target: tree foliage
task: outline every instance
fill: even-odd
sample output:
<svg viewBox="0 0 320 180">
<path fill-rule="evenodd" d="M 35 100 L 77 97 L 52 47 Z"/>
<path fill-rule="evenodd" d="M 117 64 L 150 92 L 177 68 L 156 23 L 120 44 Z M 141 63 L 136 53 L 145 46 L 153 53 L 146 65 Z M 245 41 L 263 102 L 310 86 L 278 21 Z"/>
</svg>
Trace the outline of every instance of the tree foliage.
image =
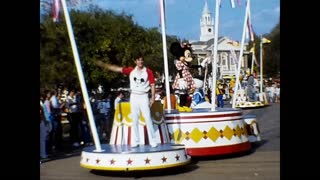
<svg viewBox="0 0 320 180">
<path fill-rule="evenodd" d="M 113 11 L 103 10 L 96 6 L 91 5 L 86 11 L 74 10 L 70 10 L 70 18 L 83 72 L 88 89 L 94 89 L 101 85 L 108 88 L 114 88 L 128 86 L 127 78 L 120 74 L 102 70 L 95 65 L 94 61 L 100 60 L 121 66 L 126 66 L 133 65 L 133 58 L 136 53 L 143 52 L 146 66 L 155 71 L 164 72 L 164 61 L 162 43 L 162 36 L 158 28 L 144 28 L 135 23 L 132 16 L 124 13 L 117 14 Z M 61 83 L 70 88 L 79 88 L 79 81 L 65 20 L 61 14 L 59 23 L 54 23 L 51 17 L 51 13 L 44 13 L 40 25 L 40 84 L 41 88 L 54 88 Z M 276 76 L 280 71 L 280 24 L 277 24 L 270 34 L 262 35 L 273 42 L 263 46 L 264 54 L 263 58 L 264 62 L 264 74 L 268 76 Z M 173 63 L 174 58 L 171 54 L 168 48 L 172 42 L 177 41 L 183 42 L 175 36 L 167 35 L 168 66 L 170 75 L 175 75 L 175 67 Z M 259 60 L 260 54 L 260 37 L 255 36 L 255 42 L 250 42 L 249 47 L 255 46 L 256 59 Z"/>
<path fill-rule="evenodd" d="M 122 13 L 117 15 L 115 12 L 103 10 L 95 6 L 90 6 L 87 11 L 70 10 L 70 18 L 82 68 L 88 89 L 97 88 L 100 84 L 106 87 L 118 87 L 128 85 L 127 80 L 120 74 L 102 70 L 95 65 L 94 61 L 100 60 L 121 66 L 127 66 L 134 64 L 133 58 L 136 53 L 140 52 L 144 54 L 145 64 L 150 68 L 155 71 L 163 72 L 163 58 L 162 37 L 157 28 L 152 28 L 146 29 L 134 23 L 132 16 Z M 53 88 L 62 83 L 70 88 L 79 87 L 79 81 L 65 20 L 62 16 L 59 23 L 53 23 L 49 14 L 45 14 L 40 24 L 40 82 L 41 88 Z M 177 41 L 176 37 L 172 36 L 167 36 L 167 44 Z M 173 57 L 168 52 L 169 66 L 171 65 L 171 73 L 173 68 Z"/>
<path fill-rule="evenodd" d="M 278 23 L 273 29 L 270 34 L 266 35 L 266 37 L 272 42 L 269 44 L 264 46 L 263 52 L 264 70 L 264 74 L 265 74 L 269 77 L 275 77 L 279 75 L 280 71 L 280 23 Z"/>
<path fill-rule="evenodd" d="M 263 74 L 268 77 L 277 77 L 280 71 L 280 24 L 278 23 L 272 30 L 269 34 L 265 34 L 261 36 L 268 39 L 272 41 L 269 43 L 263 44 L 263 51 L 262 49 L 263 55 Z M 259 64 L 260 62 L 260 48 L 261 37 L 260 37 L 255 34 L 254 35 L 254 42 L 250 41 L 248 45 L 248 50 L 250 50 L 254 45 L 256 61 L 257 60 Z M 259 72 L 260 71 L 260 67 L 254 66 L 254 71 Z M 252 58 L 251 54 L 248 58 L 250 65 L 252 60 L 252 59 Z"/>
</svg>

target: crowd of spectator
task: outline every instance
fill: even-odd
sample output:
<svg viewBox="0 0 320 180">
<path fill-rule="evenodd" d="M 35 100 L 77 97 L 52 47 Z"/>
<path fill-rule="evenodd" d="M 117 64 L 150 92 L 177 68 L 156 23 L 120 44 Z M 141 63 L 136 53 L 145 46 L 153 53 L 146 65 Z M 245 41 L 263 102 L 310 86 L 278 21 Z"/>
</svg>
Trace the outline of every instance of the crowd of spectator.
<svg viewBox="0 0 320 180">
<path fill-rule="evenodd" d="M 86 105 L 85 105 L 81 91 L 76 89 L 56 89 L 58 90 L 53 89 L 49 90 L 45 90 L 40 93 L 40 158 L 44 159 L 55 153 L 68 151 L 82 147 L 82 146 L 93 145 L 93 141 L 88 118 Z M 101 143 L 109 143 L 113 120 L 115 105 L 124 99 L 124 93 L 122 91 L 118 92 L 99 93 L 95 92 L 90 93 L 90 103 L 94 118 L 95 123 L 99 137 Z M 67 127 L 61 122 L 67 122 Z"/>
<path fill-rule="evenodd" d="M 81 91 L 76 89 L 60 89 L 43 90 L 40 94 L 40 158 L 43 159 L 56 152 L 64 152 L 66 148 L 73 149 L 88 145 L 93 145 L 93 140 L 91 132 L 86 108 Z M 120 101 L 127 101 L 128 95 L 125 91 L 118 91 L 105 93 L 103 92 L 90 92 L 90 103 L 98 135 L 101 143 L 109 143 L 115 109 Z M 270 103 L 280 102 L 280 82 L 270 79 L 264 81 L 264 90 Z M 220 89 L 223 89 L 222 97 L 220 101 L 231 99 L 234 91 L 232 81 L 227 79 L 219 81 Z M 157 88 L 156 99 L 161 101 L 165 98 L 164 84 L 158 83 L 157 85 L 162 84 Z M 256 81 L 254 87 L 259 94 L 259 87 L 260 83 Z M 206 97 L 210 103 L 210 93 L 208 94 L 210 88 L 208 86 Z M 63 121 L 68 123 L 68 131 L 66 131 L 63 125 Z M 241 84 L 242 88 L 246 89 L 246 81 L 244 80 Z M 69 138 L 65 138 L 66 133 Z"/>
</svg>

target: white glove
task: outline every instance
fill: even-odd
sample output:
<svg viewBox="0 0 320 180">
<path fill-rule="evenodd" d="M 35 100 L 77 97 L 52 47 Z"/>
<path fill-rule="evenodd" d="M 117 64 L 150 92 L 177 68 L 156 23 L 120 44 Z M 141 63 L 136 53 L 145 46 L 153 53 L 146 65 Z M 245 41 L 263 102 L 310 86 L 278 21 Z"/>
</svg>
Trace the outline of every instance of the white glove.
<svg viewBox="0 0 320 180">
<path fill-rule="evenodd" d="M 181 79 L 178 79 L 179 89 L 182 90 L 186 90 L 187 88 L 187 83 L 183 78 L 179 78 Z"/>
</svg>

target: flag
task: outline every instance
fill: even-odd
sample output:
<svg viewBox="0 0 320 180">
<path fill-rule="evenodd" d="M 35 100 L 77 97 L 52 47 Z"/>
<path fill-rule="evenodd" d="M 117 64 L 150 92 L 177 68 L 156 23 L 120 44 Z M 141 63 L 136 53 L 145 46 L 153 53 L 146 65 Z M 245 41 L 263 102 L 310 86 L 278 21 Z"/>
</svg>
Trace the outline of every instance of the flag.
<svg viewBox="0 0 320 180">
<path fill-rule="evenodd" d="M 234 8 L 235 8 L 235 4 L 234 0 L 230 0 L 231 4 L 231 7 Z"/>
<path fill-rule="evenodd" d="M 52 4 L 53 18 L 53 20 L 54 22 L 58 22 L 59 20 L 60 3 L 60 0 L 51 0 L 53 1 Z"/>
<path fill-rule="evenodd" d="M 235 41 L 231 40 L 227 42 L 228 44 L 238 47 L 240 47 L 240 45 L 239 41 Z"/>
<path fill-rule="evenodd" d="M 253 46 L 250 50 L 249 52 L 254 53 L 255 51 L 255 47 Z"/>
<path fill-rule="evenodd" d="M 261 39 L 262 43 L 271 43 L 271 40 L 270 40 L 266 38 L 262 37 L 262 41 Z"/>
<path fill-rule="evenodd" d="M 240 0 L 237 0 L 238 6 L 241 6 L 241 4 Z"/>
<path fill-rule="evenodd" d="M 259 67 L 261 65 L 259 65 L 255 56 L 255 54 L 251 57 L 254 59 L 252 59 L 257 66 Z"/>
<path fill-rule="evenodd" d="M 252 59 L 257 66 L 259 66 L 259 65 L 255 56 L 255 45 L 254 43 L 251 49 L 250 48 L 250 53 L 254 53 L 253 54 L 252 58 L 254 59 Z"/>
<path fill-rule="evenodd" d="M 248 5 L 247 10 L 248 16 L 246 22 L 247 20 L 246 25 L 247 23 L 246 30 L 246 35 L 247 35 L 246 37 L 250 39 L 252 41 L 254 41 L 254 32 L 252 26 L 251 20 L 250 5 L 251 4 L 247 3 L 247 7 Z"/>
<path fill-rule="evenodd" d="M 246 36 L 245 35 L 246 39 L 249 39 L 250 41 L 254 41 L 254 34 L 252 26 L 249 22 L 248 20 L 247 22 L 247 26 L 245 30 Z"/>
<path fill-rule="evenodd" d="M 251 22 L 248 20 L 247 26 L 249 35 L 251 41 L 254 41 L 254 34 Z"/>
</svg>

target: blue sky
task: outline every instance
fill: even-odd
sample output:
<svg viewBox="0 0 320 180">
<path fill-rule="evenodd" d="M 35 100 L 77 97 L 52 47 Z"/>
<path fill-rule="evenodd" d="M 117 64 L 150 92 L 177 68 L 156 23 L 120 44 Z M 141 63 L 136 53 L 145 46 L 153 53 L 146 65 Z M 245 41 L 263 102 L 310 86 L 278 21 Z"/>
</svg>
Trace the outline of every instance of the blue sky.
<svg viewBox="0 0 320 180">
<path fill-rule="evenodd" d="M 166 0 L 166 35 L 175 35 L 182 39 L 195 40 L 199 40 L 200 34 L 200 28 L 199 24 L 203 8 L 206 0 Z M 112 10 L 118 13 L 123 12 L 129 15 L 132 15 L 135 22 L 140 25 L 147 28 L 152 27 L 159 27 L 159 0 L 92 0 L 91 3 L 95 4 L 104 9 Z M 253 30 L 258 35 L 269 33 L 272 29 L 280 21 L 280 0 L 251 0 L 251 13 Z M 241 6 L 237 6 L 237 0 L 235 0 L 236 4 L 236 8 L 231 8 L 230 0 L 221 0 L 219 31 L 219 36 L 227 36 L 235 40 L 241 40 L 245 10 L 245 0 L 240 0 Z M 215 13 L 215 0 L 207 0 L 208 6 L 214 19 Z"/>
</svg>

